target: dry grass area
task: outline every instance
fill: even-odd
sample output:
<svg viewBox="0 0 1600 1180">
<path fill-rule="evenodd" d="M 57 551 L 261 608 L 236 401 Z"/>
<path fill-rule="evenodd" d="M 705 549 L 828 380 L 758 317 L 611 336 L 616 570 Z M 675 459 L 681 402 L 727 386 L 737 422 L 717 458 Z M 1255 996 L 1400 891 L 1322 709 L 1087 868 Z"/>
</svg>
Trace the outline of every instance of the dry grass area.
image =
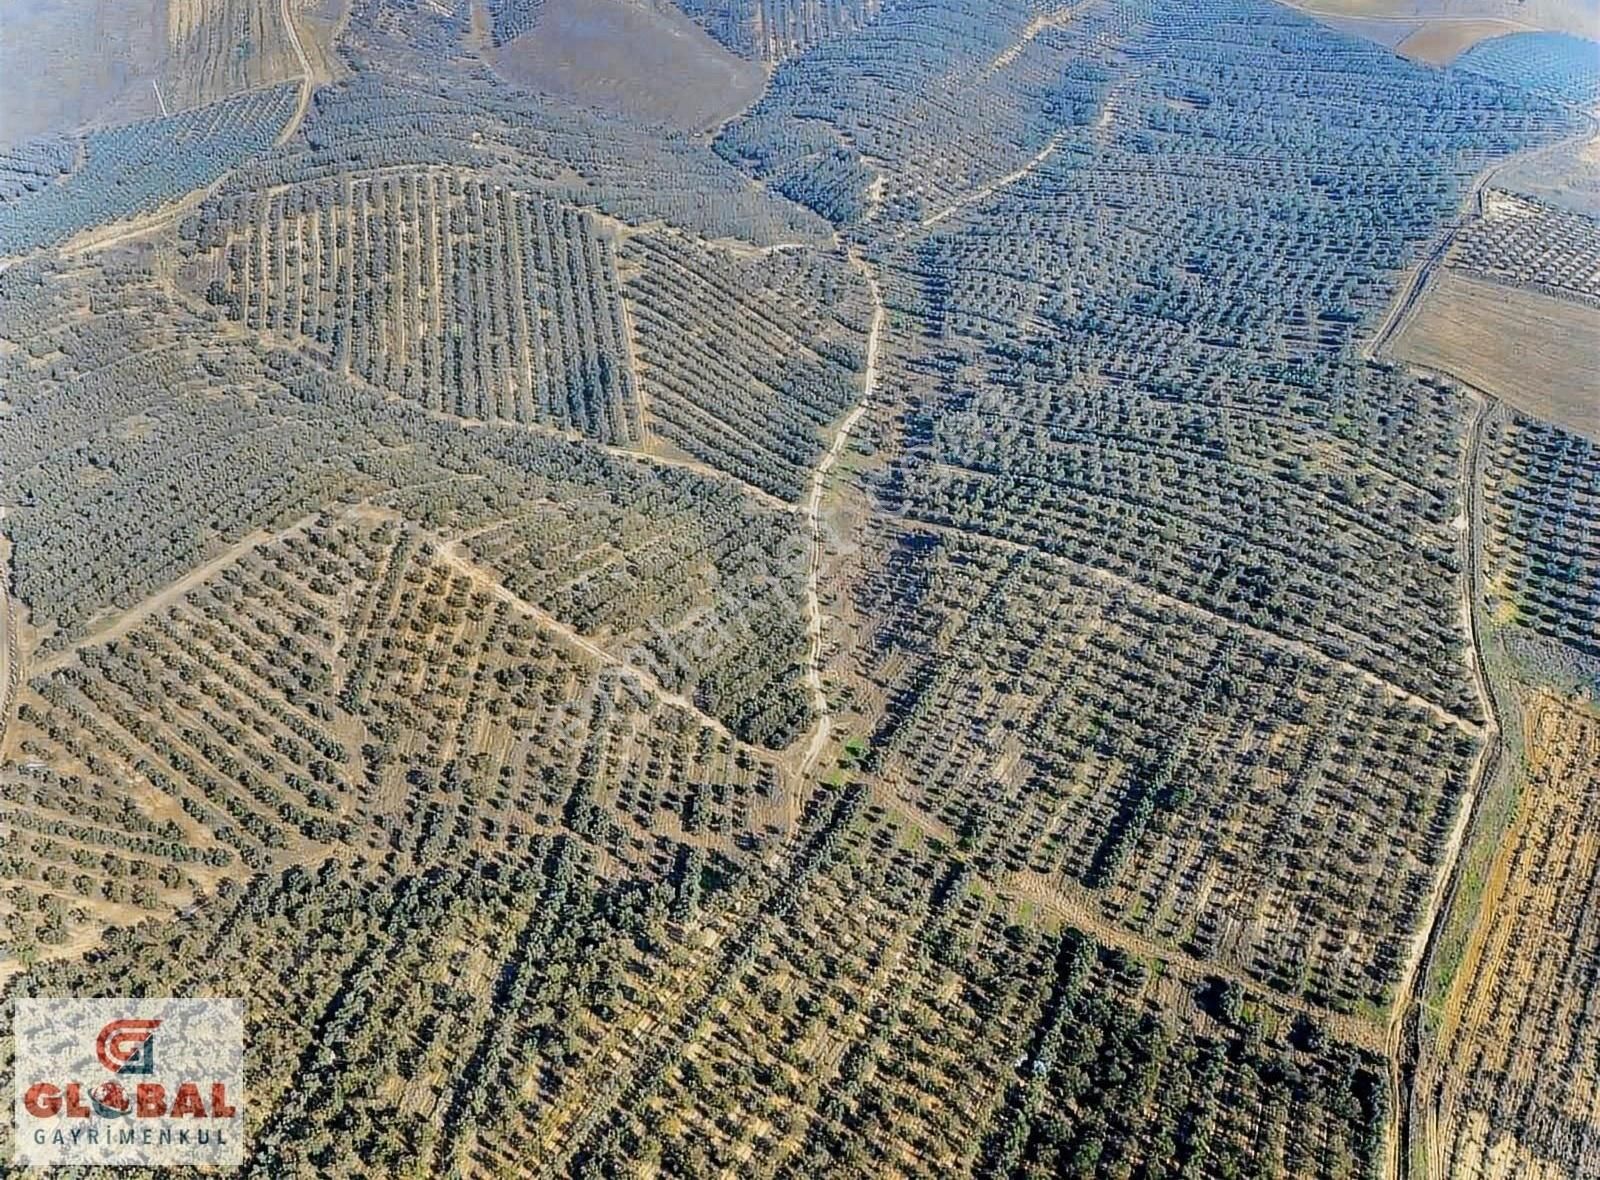
<svg viewBox="0 0 1600 1180">
<path fill-rule="evenodd" d="M 1600 36 L 1600 0 L 1303 0 L 1283 0 L 1291 6 L 1321 19 L 1339 30 L 1393 48 L 1408 58 L 1437 65 L 1447 64 L 1479 41 L 1520 31 L 1545 30 L 1591 37 Z"/>
<path fill-rule="evenodd" d="M 1600 438 L 1600 408 L 1593 389 L 1597 342 L 1600 338 L 1600 310 L 1568 300 L 1554 298 L 1444 270 L 1395 340 L 1391 351 L 1396 358 L 1448 373 L 1500 398 L 1520 410 L 1592 438 Z"/>
<path fill-rule="evenodd" d="M 1594 909 L 1600 877 L 1600 715 L 1542 693 L 1526 708 L 1526 779 L 1518 812 L 1490 869 L 1480 918 L 1442 1016 L 1441 1043 L 1445 1074 L 1440 1105 L 1432 1114 L 1433 1176 L 1567 1175 L 1585 1159 L 1583 1145 L 1599 1132 L 1600 1072 L 1593 1053 L 1595 988 L 1591 965 L 1600 951 L 1600 918 Z"/>
<path fill-rule="evenodd" d="M 515 84 L 615 113 L 693 131 L 713 128 L 744 109 L 758 98 L 766 77 L 760 65 L 735 57 L 672 4 L 644 0 L 551 0 L 542 7 L 536 28 L 490 54 L 496 70 Z"/>
<path fill-rule="evenodd" d="M 1489 19 L 1477 21 L 1426 22 L 1397 45 L 1398 52 L 1411 59 L 1437 65 L 1447 65 L 1467 49 L 1481 41 L 1523 30 L 1519 24 L 1511 21 Z"/>
</svg>

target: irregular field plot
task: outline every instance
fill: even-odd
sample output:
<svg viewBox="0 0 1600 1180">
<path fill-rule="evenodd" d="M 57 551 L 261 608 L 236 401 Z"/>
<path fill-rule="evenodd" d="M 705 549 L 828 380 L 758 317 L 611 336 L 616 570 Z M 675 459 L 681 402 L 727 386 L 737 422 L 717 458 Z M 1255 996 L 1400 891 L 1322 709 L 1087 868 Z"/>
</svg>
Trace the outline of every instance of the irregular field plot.
<svg viewBox="0 0 1600 1180">
<path fill-rule="evenodd" d="M 1487 437 L 1491 447 L 1485 470 L 1486 535 L 1484 550 L 1486 580 L 1484 602 L 1496 624 L 1520 627 L 1568 647 L 1600 665 L 1600 445 L 1541 422 L 1519 416 L 1492 423 Z"/>
<path fill-rule="evenodd" d="M 1481 41 L 1515 31 L 1516 26 L 1500 21 L 1462 21 L 1425 23 L 1398 44 L 1397 51 L 1412 59 L 1438 65 L 1448 64 L 1469 48 Z"/>
<path fill-rule="evenodd" d="M 759 96 L 766 76 L 758 65 L 734 56 L 670 3 L 654 4 L 637 0 L 543 0 L 532 29 L 499 46 L 492 55 L 496 70 L 509 80 L 532 89 L 650 123 L 661 122 L 687 130 L 705 130 L 737 114 Z"/>
<path fill-rule="evenodd" d="M 1237 988 L 1232 1015 L 1211 1016 L 1196 1003 L 1197 982 L 1163 975 L 1163 966 L 1103 949 L 1077 930 L 1043 931 L 1018 923 L 1016 910 L 977 879 L 969 863 L 934 849 L 850 786 L 844 790 L 833 825 L 811 846 L 792 889 L 781 891 L 732 938 L 725 936 L 685 1015 L 670 1010 L 639 1067 L 623 1062 L 627 1084 L 602 1105 L 602 1115 L 561 1136 L 558 1159 L 626 1171 L 628 1160 L 659 1157 L 672 1175 L 755 1174 L 792 1180 L 846 1172 L 885 1177 L 1074 1175 L 1070 1162 L 1097 1158 L 1202 1175 L 1349 1176 L 1372 1164 L 1381 1142 L 1382 1084 L 1377 1060 L 1324 1039 L 1316 1058 L 1290 1047 L 1290 1020 Z"/>
<path fill-rule="evenodd" d="M 283 22 L 280 0 L 167 0 L 166 25 L 168 49 L 159 84 L 169 111 L 206 104 L 250 88 L 299 78 L 302 70 Z M 304 0 L 291 0 L 288 9 L 299 8 Z"/>
<path fill-rule="evenodd" d="M 1130 929 L 1243 970 L 1288 992 L 1343 1011 L 1381 1000 L 1408 948 L 1407 935 L 1435 872 L 1477 742 L 1468 731 L 1310 653 L 1245 637 L 1203 612 L 1187 610 L 1068 565 L 986 544 L 913 533 L 901 539 L 863 591 L 863 604 L 880 620 L 862 671 L 889 701 L 886 718 L 870 742 L 869 764 L 907 805 L 951 834 L 986 871 L 1047 895 L 1057 889 Z"/>
<path fill-rule="evenodd" d="M 19 763 L 2 772 L 9 792 L 36 805 L 7 817 L 31 833 L 43 863 L 95 856 L 61 879 L 45 870 L 19 873 L 42 898 L 63 895 L 80 907 L 79 924 L 92 923 L 100 900 L 172 909 L 174 892 L 226 871 L 278 869 L 346 850 L 432 864 L 458 805 L 466 807 L 474 842 L 493 849 L 514 836 L 565 824 L 621 857 L 648 863 L 651 843 L 674 836 L 731 852 L 735 835 L 781 821 L 778 780 L 770 763 L 692 714 L 654 699 L 636 677 L 585 652 L 533 614 L 494 596 L 471 571 L 438 556 L 433 543 L 389 519 L 308 524 L 246 555 L 112 640 L 42 664 L 20 709 Z M 40 900 L 38 924 L 18 934 L 49 946 L 68 932 Z M 151 862 L 130 877 L 118 850 Z"/>
</svg>

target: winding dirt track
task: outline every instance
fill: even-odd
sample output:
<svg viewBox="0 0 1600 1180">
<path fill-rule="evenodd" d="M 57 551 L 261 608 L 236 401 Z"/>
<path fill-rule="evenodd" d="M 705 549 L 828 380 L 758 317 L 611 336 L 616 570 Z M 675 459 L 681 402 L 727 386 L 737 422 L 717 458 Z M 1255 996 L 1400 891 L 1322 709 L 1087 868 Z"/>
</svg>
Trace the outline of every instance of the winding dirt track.
<svg viewBox="0 0 1600 1180">
<path fill-rule="evenodd" d="M 306 55 L 290 10 L 290 0 L 280 0 L 280 13 L 285 29 L 301 68 L 301 85 L 296 110 L 285 125 L 276 142 L 280 145 L 286 142 L 298 129 L 306 113 L 315 84 L 312 67 Z"/>
<path fill-rule="evenodd" d="M 1479 594 L 1482 585 L 1481 550 L 1481 450 L 1484 425 L 1497 403 L 1488 393 L 1469 387 L 1475 402 L 1462 465 L 1462 495 L 1466 520 L 1462 541 L 1462 591 L 1469 634 L 1475 683 L 1487 718 L 1483 741 L 1458 818 L 1442 858 L 1445 868 L 1435 884 L 1393 1007 L 1386 1037 L 1392 1087 L 1389 1176 L 1397 1180 L 1410 1180 L 1411 1114 L 1422 1105 L 1416 1087 L 1421 1048 L 1417 991 L 1426 981 L 1439 938 L 1459 890 L 1463 852 L 1470 844 L 1486 789 L 1495 782 L 1503 755 L 1503 709 L 1486 663 Z"/>
<path fill-rule="evenodd" d="M 813 472 L 805 511 L 810 539 L 805 598 L 806 622 L 809 640 L 805 678 L 819 718 L 799 765 L 800 776 L 804 777 L 816 763 L 832 730 L 832 718 L 821 678 L 822 615 L 818 594 L 818 583 L 824 548 L 820 511 L 826 476 L 843 452 L 853 429 L 869 406 L 877 383 L 879 350 L 886 312 L 874 270 L 852 249 L 850 255 L 851 263 L 864 277 L 873 300 L 874 310 L 868 334 L 861 398 L 842 422 L 829 448 Z"/>
</svg>

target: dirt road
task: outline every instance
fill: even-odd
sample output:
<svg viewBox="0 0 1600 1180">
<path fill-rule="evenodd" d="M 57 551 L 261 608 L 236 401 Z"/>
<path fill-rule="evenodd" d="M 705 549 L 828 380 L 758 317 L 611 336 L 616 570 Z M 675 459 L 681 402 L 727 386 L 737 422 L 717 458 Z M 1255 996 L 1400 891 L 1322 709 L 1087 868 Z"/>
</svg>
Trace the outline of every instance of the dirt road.
<svg viewBox="0 0 1600 1180">
<path fill-rule="evenodd" d="M 257 530 L 241 538 L 204 563 L 188 571 L 184 576 L 119 614 L 112 615 L 90 629 L 71 646 L 40 662 L 35 670 L 39 675 L 51 673 L 73 662 L 81 648 L 105 643 L 124 635 L 139 623 L 171 605 L 223 569 L 233 564 L 254 549 L 279 542 L 304 531 L 316 520 L 315 514 L 304 517 L 276 532 Z"/>
<path fill-rule="evenodd" d="M 278 136 L 276 143 L 281 146 L 297 131 L 308 109 L 310 99 L 315 86 L 313 71 L 292 16 L 289 0 L 280 0 L 280 14 L 293 50 L 299 62 L 301 71 L 301 84 L 296 109 Z"/>
<path fill-rule="evenodd" d="M 880 344 L 886 314 L 880 287 L 872 269 L 853 249 L 850 253 L 851 262 L 866 280 L 874 305 L 874 310 L 868 334 L 861 398 L 841 423 L 828 450 L 814 470 L 805 510 L 810 541 L 805 598 L 805 608 L 809 645 L 805 679 L 819 718 L 800 763 L 800 776 L 807 774 L 817 761 L 832 730 L 832 719 L 821 678 L 822 617 L 818 593 L 818 583 L 824 548 L 820 512 L 826 478 L 847 444 L 852 430 L 870 405 L 877 381 Z"/>
<path fill-rule="evenodd" d="M 1475 404 L 1462 463 L 1461 486 L 1466 522 L 1462 538 L 1462 592 L 1470 640 L 1474 679 L 1487 719 L 1484 738 L 1459 815 L 1441 859 L 1442 864 L 1392 1006 L 1386 1039 L 1392 1088 L 1389 1175 L 1396 1180 L 1409 1180 L 1411 1115 L 1422 1103 L 1415 1089 L 1421 1049 L 1417 990 L 1425 983 L 1440 936 L 1459 888 L 1463 851 L 1470 845 L 1485 792 L 1494 783 L 1503 755 L 1503 710 L 1486 662 L 1481 612 L 1482 560 L 1481 446 L 1485 421 L 1496 405 L 1493 397 L 1473 389 Z"/>
<path fill-rule="evenodd" d="M 1060 148 L 1066 132 L 1057 132 L 1043 148 L 1019 168 L 979 187 L 925 218 L 919 224 L 919 228 L 927 229 L 948 218 L 959 211 L 984 200 L 998 191 L 1022 179 L 1043 163 Z"/>
</svg>

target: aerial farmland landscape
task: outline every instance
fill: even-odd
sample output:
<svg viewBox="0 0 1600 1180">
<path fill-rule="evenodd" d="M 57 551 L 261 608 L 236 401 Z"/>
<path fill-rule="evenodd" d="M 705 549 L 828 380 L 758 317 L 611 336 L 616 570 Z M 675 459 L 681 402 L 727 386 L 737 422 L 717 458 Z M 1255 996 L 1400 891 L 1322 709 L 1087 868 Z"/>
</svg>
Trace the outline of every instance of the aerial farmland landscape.
<svg viewBox="0 0 1600 1180">
<path fill-rule="evenodd" d="M 285 1179 L 732 1178 L 1527 1180 L 1600 1179 L 1600 0 L 0 0 L 0 1056 L 17 1115 L 0 1123 L 0 1175 L 161 1176 L 168 1164 L 128 1145 L 187 1122 L 151 1078 L 200 1043 L 151 1019 L 127 1054 L 109 1034 L 155 1001 L 238 1001 L 243 1084 L 208 1091 L 234 1153 L 184 1157 L 189 1174 Z M 93 999 L 129 1006 L 89 1047 L 93 1074 L 37 1077 L 25 1010 Z"/>
</svg>

